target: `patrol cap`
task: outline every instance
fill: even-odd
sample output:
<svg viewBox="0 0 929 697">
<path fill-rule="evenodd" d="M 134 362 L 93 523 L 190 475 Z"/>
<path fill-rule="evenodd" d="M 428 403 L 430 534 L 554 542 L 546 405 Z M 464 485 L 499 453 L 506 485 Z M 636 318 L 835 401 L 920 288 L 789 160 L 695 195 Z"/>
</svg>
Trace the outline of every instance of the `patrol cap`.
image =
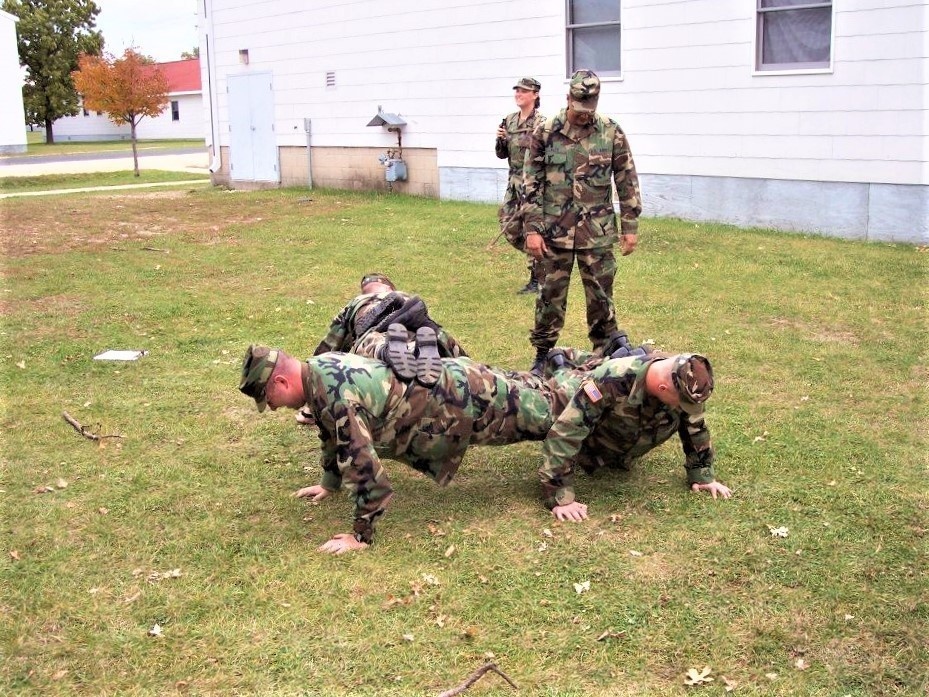
<svg viewBox="0 0 929 697">
<path fill-rule="evenodd" d="M 689 414 L 699 414 L 702 410 L 702 404 L 711 396 L 714 386 L 713 370 L 710 363 L 706 357 L 698 354 L 682 354 L 675 357 L 671 373 L 673 382 L 680 397 L 680 408 Z"/>
<path fill-rule="evenodd" d="M 273 372 L 281 352 L 277 349 L 260 346 L 250 345 L 243 360 L 239 390 L 244 394 L 254 399 L 259 412 L 263 412 L 267 406 L 266 397 L 266 386 Z"/>
<path fill-rule="evenodd" d="M 524 89 L 536 92 L 540 91 L 541 85 L 536 79 L 529 77 L 522 77 L 512 89 Z"/>
<path fill-rule="evenodd" d="M 580 112 L 596 112 L 600 90 L 600 81 L 598 77 L 593 71 L 586 69 L 576 70 L 571 79 L 569 89 L 569 99 L 574 110 Z"/>
<path fill-rule="evenodd" d="M 360 285 L 361 288 L 370 283 L 379 282 L 388 285 L 392 290 L 396 290 L 396 287 L 389 277 L 384 274 L 376 272 L 372 272 L 364 275 L 361 280 Z"/>
</svg>

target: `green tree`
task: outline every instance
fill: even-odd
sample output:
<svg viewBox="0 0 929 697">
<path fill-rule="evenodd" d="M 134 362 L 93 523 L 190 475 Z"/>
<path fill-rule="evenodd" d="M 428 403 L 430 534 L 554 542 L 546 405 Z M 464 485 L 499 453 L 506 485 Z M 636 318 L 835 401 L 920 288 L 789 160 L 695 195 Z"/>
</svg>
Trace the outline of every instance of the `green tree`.
<svg viewBox="0 0 929 697">
<path fill-rule="evenodd" d="M 70 75 L 78 66 L 78 56 L 82 54 L 98 55 L 103 47 L 103 38 L 100 32 L 95 30 L 95 19 L 100 10 L 92 0 L 3 0 L 3 9 L 19 18 L 17 26 L 19 60 L 27 69 L 23 95 L 27 122 L 46 126 L 46 143 L 54 143 L 53 122 L 58 118 L 77 114 L 81 105 Z"/>
<path fill-rule="evenodd" d="M 181 60 L 189 60 L 199 58 L 199 46 L 195 46 L 191 51 L 186 51 L 182 52 L 181 56 Z"/>
</svg>

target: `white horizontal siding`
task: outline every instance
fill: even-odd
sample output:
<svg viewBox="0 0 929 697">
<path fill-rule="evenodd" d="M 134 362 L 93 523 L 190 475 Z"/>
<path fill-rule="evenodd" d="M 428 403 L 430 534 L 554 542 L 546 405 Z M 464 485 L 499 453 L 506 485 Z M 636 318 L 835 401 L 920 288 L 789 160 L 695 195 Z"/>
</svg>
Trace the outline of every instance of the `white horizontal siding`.
<svg viewBox="0 0 929 697">
<path fill-rule="evenodd" d="M 755 74 L 754 69 L 755 4 L 744 0 L 623 0 L 623 79 L 604 80 L 599 111 L 615 116 L 629 135 L 639 170 L 647 173 L 909 184 L 926 184 L 929 55 L 926 3 L 913 0 L 835 0 L 833 70 L 817 74 Z M 313 144 L 395 147 L 397 138 L 380 128 L 365 127 L 379 106 L 404 117 L 403 146 L 436 148 L 440 167 L 503 168 L 492 152 L 493 132 L 501 116 L 513 110 L 511 84 L 520 76 L 531 75 L 542 81 L 542 111 L 551 115 L 564 105 L 564 3 L 529 0 L 426 0 L 412 4 L 355 1 L 219 0 L 213 3 L 213 58 L 216 64 L 221 144 L 229 144 L 224 75 L 253 71 L 272 71 L 275 95 L 275 130 L 280 145 L 304 145 L 303 118 L 313 118 Z M 325 88 L 327 71 L 335 72 L 336 88 Z M 239 64 L 239 49 L 249 50 L 249 66 Z"/>
</svg>

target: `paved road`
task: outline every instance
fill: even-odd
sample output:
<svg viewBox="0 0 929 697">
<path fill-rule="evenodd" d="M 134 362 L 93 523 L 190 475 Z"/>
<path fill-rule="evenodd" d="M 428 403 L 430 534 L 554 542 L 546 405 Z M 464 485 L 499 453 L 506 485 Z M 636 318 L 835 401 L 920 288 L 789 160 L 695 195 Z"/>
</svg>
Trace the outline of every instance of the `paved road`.
<svg viewBox="0 0 929 697">
<path fill-rule="evenodd" d="M 23 176 L 33 176 L 45 174 L 66 174 L 133 170 L 133 162 L 131 149 L 125 150 L 67 155 L 15 156 L 0 158 L 0 177 Z M 139 169 L 177 171 L 202 174 L 208 174 L 209 157 L 205 147 L 139 150 Z"/>
</svg>

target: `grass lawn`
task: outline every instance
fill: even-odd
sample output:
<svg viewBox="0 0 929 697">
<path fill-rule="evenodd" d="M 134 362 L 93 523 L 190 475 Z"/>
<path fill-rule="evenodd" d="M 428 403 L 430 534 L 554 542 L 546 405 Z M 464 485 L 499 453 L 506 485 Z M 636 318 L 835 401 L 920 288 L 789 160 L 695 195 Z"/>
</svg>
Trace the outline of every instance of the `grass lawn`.
<svg viewBox="0 0 929 697">
<path fill-rule="evenodd" d="M 131 154 L 131 142 L 126 140 L 82 142 L 65 141 L 49 144 L 45 144 L 45 133 L 38 131 L 27 132 L 27 156 L 36 155 L 60 155 L 95 152 L 126 152 Z M 187 148 L 201 147 L 206 149 L 203 139 L 166 139 L 164 140 L 140 140 L 137 145 L 140 151 L 145 150 Z M 23 156 L 22 152 L 15 156 Z M 0 161 L 5 156 L 0 155 Z"/>
<path fill-rule="evenodd" d="M 204 174 L 159 170 L 142 170 L 137 178 L 132 171 L 88 173 L 54 174 L 30 176 L 0 177 L 0 193 L 16 193 L 32 191 L 42 191 L 103 186 L 109 186 L 197 180 L 209 181 L 209 174 Z"/>
<path fill-rule="evenodd" d="M 731 685 L 736 695 L 925 695 L 929 670 L 927 343 L 928 251 L 910 246 L 862 243 L 668 220 L 643 220 L 637 253 L 619 260 L 616 309 L 631 337 L 666 349 L 701 351 L 712 359 L 718 384 L 708 408 L 720 479 L 735 489 L 733 500 L 719 501 L 687 491 L 679 446 L 671 441 L 639 461 L 632 471 L 579 476 L 578 496 L 590 505 L 591 520 L 581 524 L 556 523 L 540 503 L 538 444 L 471 449 L 453 484 L 444 490 L 404 465 L 386 461 L 396 494 L 371 549 L 343 557 L 320 555 L 314 548 L 349 525 L 350 504 L 342 495 L 314 507 L 288 494 L 318 480 L 318 439 L 284 412 L 259 414 L 237 390 L 241 354 L 254 341 L 308 356 L 366 271 L 386 271 L 404 289 L 420 294 L 474 357 L 505 367 L 528 368 L 533 299 L 515 294 L 525 281 L 525 261 L 505 244 L 486 249 L 497 233 L 495 207 L 392 196 L 299 190 L 236 192 L 211 190 L 102 193 L 3 201 L 0 382 L 0 694 L 95 694 L 434 695 L 459 685 L 487 660 L 492 660 L 529 696 L 724 694 Z M 582 292 L 574 283 L 563 344 L 586 345 Z M 138 362 L 110 363 L 90 360 L 106 348 L 149 350 Z M 488 673 L 466 695 L 516 695 L 498 676 Z M 685 673 L 706 667 L 715 682 L 686 688 Z M 115 437 L 87 440 L 62 419 L 63 410 L 96 434 Z"/>
</svg>

